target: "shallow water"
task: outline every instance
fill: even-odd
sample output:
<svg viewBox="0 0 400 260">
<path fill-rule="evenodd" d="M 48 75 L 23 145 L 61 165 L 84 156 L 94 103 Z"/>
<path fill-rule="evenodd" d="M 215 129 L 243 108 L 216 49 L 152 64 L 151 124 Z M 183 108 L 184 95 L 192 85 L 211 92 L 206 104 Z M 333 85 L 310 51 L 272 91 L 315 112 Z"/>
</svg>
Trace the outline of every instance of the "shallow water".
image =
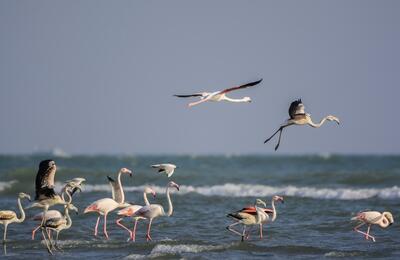
<svg viewBox="0 0 400 260">
<path fill-rule="evenodd" d="M 80 210 L 79 215 L 72 215 L 73 227 L 61 233 L 59 242 L 64 252 L 57 252 L 56 256 L 71 258 L 118 258 L 131 259 L 154 258 L 197 258 L 212 259 L 225 257 L 234 259 L 279 258 L 317 259 L 324 258 L 367 258 L 400 259 L 400 230 L 397 220 L 400 210 L 400 156 L 334 156 L 318 156 L 198 156 L 137 156 L 133 157 L 99 156 L 80 156 L 65 158 L 54 158 L 58 166 L 56 178 L 59 187 L 63 181 L 76 177 L 85 177 L 87 182 L 82 193 L 76 195 L 73 202 Z M 139 223 L 136 243 L 126 242 L 127 233 L 115 225 L 116 214 L 110 214 L 108 221 L 109 240 L 93 236 L 96 214 L 82 214 L 83 209 L 94 200 L 112 196 L 106 180 L 107 175 L 115 176 L 119 168 L 126 167 L 134 170 L 134 177 L 122 177 L 128 201 L 142 204 L 142 190 L 147 185 L 153 186 L 158 196 L 150 201 L 167 206 L 164 193 L 168 178 L 153 171 L 148 165 L 160 162 L 172 162 L 180 166 L 170 179 L 181 185 L 180 191 L 172 194 L 174 213 L 172 217 L 155 219 L 152 232 L 153 242 L 147 243 L 145 239 L 145 221 Z M 28 192 L 33 196 L 34 181 L 39 161 L 49 156 L 0 156 L 0 209 L 16 209 L 16 194 L 21 191 Z M 271 195 L 284 195 L 286 203 L 277 205 L 278 217 L 275 222 L 267 225 L 264 230 L 264 239 L 260 240 L 255 228 L 248 242 L 240 242 L 240 238 L 224 229 L 231 221 L 226 214 L 253 203 L 256 198 L 261 198 L 270 203 Z M 37 223 L 30 219 L 38 210 L 27 210 L 27 220 L 21 224 L 13 224 L 9 226 L 6 257 L 23 259 L 47 257 L 47 252 L 38 232 L 35 241 L 30 240 L 31 231 Z M 365 240 L 361 235 L 352 231 L 353 224 L 349 219 L 359 211 L 369 209 L 392 212 L 396 222 L 387 229 L 372 227 L 372 233 L 376 238 L 376 243 Z"/>
</svg>

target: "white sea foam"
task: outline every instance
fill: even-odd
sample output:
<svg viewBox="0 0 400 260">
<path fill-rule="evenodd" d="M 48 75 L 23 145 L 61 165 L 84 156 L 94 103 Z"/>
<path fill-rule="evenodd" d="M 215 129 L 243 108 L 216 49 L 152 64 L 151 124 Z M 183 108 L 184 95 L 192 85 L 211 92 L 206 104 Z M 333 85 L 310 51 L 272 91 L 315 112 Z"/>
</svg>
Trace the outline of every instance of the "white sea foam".
<svg viewBox="0 0 400 260">
<path fill-rule="evenodd" d="M 0 191 L 3 191 L 12 187 L 12 185 L 16 183 L 17 181 L 15 180 L 11 180 L 13 181 L 4 182 L 0 182 Z"/>
<path fill-rule="evenodd" d="M 257 196 L 266 197 L 278 194 L 282 196 L 288 196 L 308 198 L 323 199 L 354 200 L 367 199 L 372 197 L 376 197 L 384 199 L 393 199 L 400 198 L 400 187 L 396 186 L 384 188 L 323 188 L 290 186 L 273 186 L 263 185 L 226 183 L 222 185 L 206 186 L 190 186 L 182 185 L 179 192 L 173 192 L 177 195 L 183 195 L 189 193 L 194 193 L 206 196 L 239 197 L 255 197 Z M 92 185 L 88 184 L 84 186 L 84 192 L 106 191 L 110 191 L 109 185 Z M 142 192 L 147 185 L 140 186 L 128 186 L 124 187 L 125 192 L 134 191 Z M 150 186 L 158 193 L 165 193 L 165 187 L 159 186 Z"/>
</svg>

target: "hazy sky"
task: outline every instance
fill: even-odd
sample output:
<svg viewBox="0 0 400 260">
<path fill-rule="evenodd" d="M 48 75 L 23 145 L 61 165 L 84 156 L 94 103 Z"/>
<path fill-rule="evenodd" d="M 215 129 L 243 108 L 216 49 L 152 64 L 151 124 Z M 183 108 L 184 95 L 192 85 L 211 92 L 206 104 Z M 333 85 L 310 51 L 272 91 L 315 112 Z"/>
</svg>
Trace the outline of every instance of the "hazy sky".
<svg viewBox="0 0 400 260">
<path fill-rule="evenodd" d="M 0 153 L 27 153 L 52 149 L 57 147 L 73 154 L 116 153 L 120 154 L 177 153 L 203 154 L 208 153 L 241 154 L 256 153 L 291 154 L 314 153 L 400 153 L 400 129 L 398 100 L 400 93 L 400 1 L 213 1 L 21 1 L 0 1 Z M 301 98 L 315 121 L 328 114 L 338 115 L 343 125 L 328 123 L 318 130 L 307 127 L 293 127 L 285 130 L 279 152 L 273 152 L 276 140 L 264 146 L 263 142 L 288 116 L 287 111 L 291 100 Z M 265 80 L 257 87 L 232 93 L 234 97 L 252 96 L 251 104 L 207 103 L 189 109 L 186 104 L 191 101 L 175 98 L 173 94 L 222 89 L 260 78 Z"/>
</svg>

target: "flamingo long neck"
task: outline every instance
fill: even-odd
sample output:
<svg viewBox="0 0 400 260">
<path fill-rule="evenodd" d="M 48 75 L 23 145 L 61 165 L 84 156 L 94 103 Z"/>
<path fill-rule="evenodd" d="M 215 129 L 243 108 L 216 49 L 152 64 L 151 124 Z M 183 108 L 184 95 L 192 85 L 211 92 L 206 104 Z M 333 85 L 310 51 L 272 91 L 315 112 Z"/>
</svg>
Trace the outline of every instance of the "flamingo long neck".
<svg viewBox="0 0 400 260">
<path fill-rule="evenodd" d="M 388 212 L 383 212 L 382 215 L 381 219 L 378 224 L 380 227 L 384 228 L 388 227 L 391 223 L 392 219 L 391 219 L 392 217 L 390 213 Z"/>
<path fill-rule="evenodd" d="M 68 189 L 63 189 L 62 194 L 61 192 L 61 197 L 63 201 L 67 203 L 71 203 L 72 202 L 72 198 L 71 194 L 66 190 Z M 67 194 L 68 200 L 69 201 L 65 201 L 64 193 L 65 194 Z"/>
<path fill-rule="evenodd" d="M 236 103 L 247 102 L 248 102 L 248 100 L 244 98 L 238 99 L 230 98 L 226 96 L 224 96 L 223 100 Z"/>
<path fill-rule="evenodd" d="M 72 225 L 72 221 L 70 217 L 69 212 L 68 206 L 67 205 L 64 211 L 64 214 L 66 218 L 66 227 L 64 228 L 69 229 Z"/>
<path fill-rule="evenodd" d="M 117 185 L 120 187 L 121 195 L 121 199 L 122 199 L 121 203 L 124 203 L 125 202 L 124 193 L 121 181 L 121 176 L 122 172 L 120 171 L 118 175 L 117 181 Z"/>
<path fill-rule="evenodd" d="M 143 194 L 144 201 L 146 206 L 150 205 L 150 204 L 147 197 L 147 193 L 145 191 Z"/>
<path fill-rule="evenodd" d="M 275 205 L 274 201 L 275 202 L 272 198 L 272 201 L 271 202 L 273 213 L 273 215 L 271 220 L 272 222 L 275 221 L 275 220 L 277 216 Z"/>
<path fill-rule="evenodd" d="M 319 123 L 314 123 L 311 118 L 312 117 L 308 117 L 309 125 L 315 128 L 317 128 L 321 127 L 323 123 L 327 120 L 328 116 L 324 117 Z"/>
<path fill-rule="evenodd" d="M 17 203 L 21 214 L 20 218 L 17 218 L 15 222 L 20 223 L 24 221 L 25 219 L 25 213 L 23 208 L 21 204 L 21 198 L 18 198 Z"/>
<path fill-rule="evenodd" d="M 257 214 L 256 217 L 256 222 L 257 224 L 261 223 L 262 220 L 261 215 L 264 213 L 263 210 L 256 205 L 255 206 Z"/>
<path fill-rule="evenodd" d="M 166 216 L 168 216 L 168 217 L 172 215 L 173 211 L 173 206 L 170 196 L 170 187 L 168 186 L 166 190 L 166 192 L 168 203 L 168 213 L 167 211 Z"/>
</svg>

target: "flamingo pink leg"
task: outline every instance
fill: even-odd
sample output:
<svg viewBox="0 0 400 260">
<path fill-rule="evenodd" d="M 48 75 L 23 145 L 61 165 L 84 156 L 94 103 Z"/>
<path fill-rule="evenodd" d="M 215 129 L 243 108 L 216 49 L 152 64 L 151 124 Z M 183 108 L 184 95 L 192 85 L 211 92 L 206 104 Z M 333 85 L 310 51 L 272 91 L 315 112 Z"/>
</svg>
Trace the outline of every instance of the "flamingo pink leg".
<svg viewBox="0 0 400 260">
<path fill-rule="evenodd" d="M 354 228 L 354 232 L 355 231 L 362 234 L 366 236 L 366 240 L 367 239 L 368 239 L 367 237 L 370 237 L 373 241 L 374 242 L 375 242 L 375 238 L 372 236 L 368 234 L 370 233 L 366 233 L 358 229 L 360 227 L 366 224 L 364 223 L 363 223 L 359 225 Z"/>
<path fill-rule="evenodd" d="M 39 226 L 35 228 L 32 232 L 32 240 L 36 239 L 35 238 L 35 234 L 37 230 L 42 226 L 40 224 Z"/>
<path fill-rule="evenodd" d="M 97 219 L 96 226 L 95 224 L 95 229 L 94 236 L 97 236 L 98 232 L 98 227 L 100 219 L 100 214 Z"/>
<path fill-rule="evenodd" d="M 135 242 L 136 232 L 136 230 L 138 219 L 135 220 L 133 231 L 132 234 L 132 241 Z"/>
<path fill-rule="evenodd" d="M 263 237 L 263 228 L 261 223 L 260 225 L 260 239 L 264 238 Z"/>
<path fill-rule="evenodd" d="M 108 237 L 106 226 L 107 228 L 107 212 L 104 216 L 104 221 L 103 232 L 107 240 L 108 238 L 109 240 L 109 235 Z"/>
<path fill-rule="evenodd" d="M 369 238 L 369 234 L 371 225 L 368 225 L 367 231 L 367 235 L 365 237 L 367 241 Z"/>
<path fill-rule="evenodd" d="M 148 241 L 152 241 L 152 239 L 150 235 L 151 226 L 152 222 L 152 218 L 151 220 L 150 218 L 147 231 L 146 240 Z"/>
<path fill-rule="evenodd" d="M 117 225 L 124 229 L 128 231 L 130 236 L 128 240 L 127 241 L 133 240 L 133 238 L 132 231 L 129 230 L 131 229 L 129 229 L 121 223 L 119 222 L 121 222 L 123 218 L 119 218 L 116 222 Z"/>
</svg>

